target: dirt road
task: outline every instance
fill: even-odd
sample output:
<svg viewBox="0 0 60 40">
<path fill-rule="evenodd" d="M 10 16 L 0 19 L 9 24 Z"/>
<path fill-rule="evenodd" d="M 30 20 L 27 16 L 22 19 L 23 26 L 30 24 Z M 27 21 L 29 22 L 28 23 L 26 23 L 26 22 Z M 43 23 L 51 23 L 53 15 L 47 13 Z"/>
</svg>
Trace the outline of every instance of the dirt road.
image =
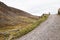
<svg viewBox="0 0 60 40">
<path fill-rule="evenodd" d="M 16 39 L 17 40 L 60 40 L 60 16 L 58 15 L 50 15 L 48 19 L 40 25 L 35 29 L 29 33 L 25 35 L 20 38 Z"/>
</svg>

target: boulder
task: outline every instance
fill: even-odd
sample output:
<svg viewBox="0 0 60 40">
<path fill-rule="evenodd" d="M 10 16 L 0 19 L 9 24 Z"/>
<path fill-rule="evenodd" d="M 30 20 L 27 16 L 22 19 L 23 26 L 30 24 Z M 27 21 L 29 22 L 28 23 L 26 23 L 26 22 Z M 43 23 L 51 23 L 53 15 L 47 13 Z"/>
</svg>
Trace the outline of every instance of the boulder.
<svg viewBox="0 0 60 40">
<path fill-rule="evenodd" d="M 60 7 L 58 10 L 58 14 L 60 15 Z"/>
</svg>

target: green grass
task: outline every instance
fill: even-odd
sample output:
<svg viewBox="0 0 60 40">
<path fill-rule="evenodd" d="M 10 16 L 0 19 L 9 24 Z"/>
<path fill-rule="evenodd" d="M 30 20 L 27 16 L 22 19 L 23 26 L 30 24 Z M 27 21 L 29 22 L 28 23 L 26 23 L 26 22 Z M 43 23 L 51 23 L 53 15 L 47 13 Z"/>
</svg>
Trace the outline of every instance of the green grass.
<svg viewBox="0 0 60 40">
<path fill-rule="evenodd" d="M 26 27 L 19 30 L 15 33 L 13 38 L 17 38 L 22 36 L 26 34 L 36 28 L 39 24 L 43 22 L 47 19 L 49 15 L 45 15 L 43 16 L 36 22 Z"/>
<path fill-rule="evenodd" d="M 15 26 L 13 26 L 17 28 L 12 30 L 9 29 L 10 31 L 7 31 L 8 30 L 8 29 L 6 30 L 3 28 L 4 29 L 3 32 L 5 33 L 4 34 L 7 34 L 5 36 L 7 40 L 9 40 L 17 38 L 22 36 L 26 34 L 34 29 L 39 25 L 40 25 L 40 23 L 44 22 L 48 17 L 50 15 L 46 14 L 44 15 L 38 20 L 31 19 L 33 20 L 31 22 L 33 23 L 31 23 L 27 25 L 25 24 L 26 25 L 21 27 L 23 28 L 20 28 L 21 25 L 20 24 Z M 24 21 L 28 20 L 27 17 Z M 4 31 L 5 30 L 7 32 L 4 32 Z M 34 20 L 36 22 L 33 22 Z M 2 30 L 2 29 L 0 30 L 1 32 Z M 30 18 L 29 21 L 31 20 Z M 23 25 L 23 24 L 22 23 L 22 25 Z M 11 29 L 12 29 L 12 28 L 11 27 Z"/>
</svg>

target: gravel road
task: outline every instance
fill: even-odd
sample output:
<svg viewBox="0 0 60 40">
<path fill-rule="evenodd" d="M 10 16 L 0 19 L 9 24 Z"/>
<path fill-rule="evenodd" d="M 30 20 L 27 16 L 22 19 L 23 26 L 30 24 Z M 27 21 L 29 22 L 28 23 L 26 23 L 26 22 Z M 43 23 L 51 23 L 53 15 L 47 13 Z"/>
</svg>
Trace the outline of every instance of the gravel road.
<svg viewBox="0 0 60 40">
<path fill-rule="evenodd" d="M 32 31 L 25 35 L 15 40 L 60 40 L 60 16 L 58 15 L 50 15 L 48 19 L 36 28 Z"/>
</svg>

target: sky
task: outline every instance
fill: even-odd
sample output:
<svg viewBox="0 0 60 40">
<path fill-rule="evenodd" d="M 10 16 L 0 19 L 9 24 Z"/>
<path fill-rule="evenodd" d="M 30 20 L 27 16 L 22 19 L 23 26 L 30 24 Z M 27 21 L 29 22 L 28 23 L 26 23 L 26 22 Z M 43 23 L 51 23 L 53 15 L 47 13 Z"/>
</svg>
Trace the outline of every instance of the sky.
<svg viewBox="0 0 60 40">
<path fill-rule="evenodd" d="M 20 9 L 27 12 L 32 14 L 35 15 L 39 16 L 43 14 L 44 13 L 49 13 L 50 12 L 52 14 L 56 14 L 58 12 L 58 8 L 60 8 L 60 0 L 0 0 L 1 1 L 8 5 L 9 6 L 19 9 Z"/>
</svg>

